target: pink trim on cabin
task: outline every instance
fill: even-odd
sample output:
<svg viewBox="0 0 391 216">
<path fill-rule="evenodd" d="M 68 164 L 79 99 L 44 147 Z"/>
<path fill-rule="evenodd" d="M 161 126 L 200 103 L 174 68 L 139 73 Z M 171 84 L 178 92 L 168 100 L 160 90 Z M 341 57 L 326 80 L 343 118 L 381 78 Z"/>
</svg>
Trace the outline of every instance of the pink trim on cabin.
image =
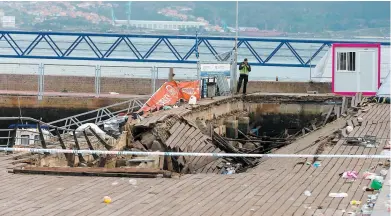
<svg viewBox="0 0 391 216">
<path fill-rule="evenodd" d="M 332 92 L 335 94 L 351 96 L 356 94 L 356 92 L 335 92 L 334 82 L 335 80 L 335 49 L 336 47 L 359 48 L 377 48 L 378 50 L 378 88 L 380 88 L 380 79 L 381 73 L 380 75 L 381 69 L 381 45 L 377 43 L 371 44 L 357 44 L 353 43 L 349 44 L 344 44 L 336 43 L 332 45 Z M 372 96 L 376 95 L 376 92 L 361 92 L 366 96 Z"/>
</svg>

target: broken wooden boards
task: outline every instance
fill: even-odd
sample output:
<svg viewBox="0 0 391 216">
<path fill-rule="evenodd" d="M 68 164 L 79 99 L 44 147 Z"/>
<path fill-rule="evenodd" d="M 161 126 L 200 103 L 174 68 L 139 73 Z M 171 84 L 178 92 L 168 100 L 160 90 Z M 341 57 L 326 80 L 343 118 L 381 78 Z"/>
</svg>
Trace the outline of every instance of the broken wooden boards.
<svg viewBox="0 0 391 216">
<path fill-rule="evenodd" d="M 182 119 L 173 125 L 169 131 L 170 135 L 165 144 L 167 148 L 174 151 L 185 152 L 213 153 L 223 153 L 223 151 L 214 145 L 210 137 L 203 134 L 201 130 L 197 128 L 194 124 L 184 119 Z M 186 168 L 187 172 L 194 173 L 218 173 L 221 171 L 217 166 L 225 160 L 221 158 L 199 157 L 178 157 L 177 162 Z"/>
<path fill-rule="evenodd" d="M 187 120 L 179 115 L 171 114 L 170 114 L 157 117 L 152 120 L 142 124 L 140 123 L 135 125 L 134 128 L 139 134 L 135 134 L 135 137 L 141 138 L 141 144 L 145 147 L 147 151 L 152 151 L 151 142 L 159 142 L 162 148 L 157 151 L 180 152 L 218 153 L 231 153 L 224 151 L 214 144 L 210 136 L 203 133 L 194 122 Z M 221 164 L 227 162 L 225 159 L 212 157 L 165 156 L 164 165 L 161 166 L 165 169 L 176 172 L 187 173 L 221 173 Z M 151 135 L 148 137 L 153 137 L 153 140 L 144 138 L 147 133 Z M 135 142 L 139 142 L 136 139 Z"/>
</svg>

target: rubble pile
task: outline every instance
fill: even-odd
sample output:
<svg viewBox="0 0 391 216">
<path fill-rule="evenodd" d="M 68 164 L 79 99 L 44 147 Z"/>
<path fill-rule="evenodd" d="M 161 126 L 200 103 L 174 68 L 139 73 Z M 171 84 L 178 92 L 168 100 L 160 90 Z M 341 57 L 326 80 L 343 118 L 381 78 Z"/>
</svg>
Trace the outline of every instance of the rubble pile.
<svg viewBox="0 0 391 216">
<path fill-rule="evenodd" d="M 216 133 L 211 137 L 199 129 L 195 123 L 177 115 L 168 115 L 147 124 L 140 123 L 133 125 L 133 135 L 134 139 L 130 145 L 131 150 L 142 151 L 180 152 L 211 153 L 240 153 L 239 150 L 231 145 Z M 255 159 L 250 159 L 238 157 L 236 158 L 197 157 L 193 156 L 172 156 L 170 157 L 165 157 L 163 168 L 166 170 L 182 173 L 210 173 L 231 174 L 243 169 L 243 167 L 248 167 L 256 164 Z"/>
</svg>

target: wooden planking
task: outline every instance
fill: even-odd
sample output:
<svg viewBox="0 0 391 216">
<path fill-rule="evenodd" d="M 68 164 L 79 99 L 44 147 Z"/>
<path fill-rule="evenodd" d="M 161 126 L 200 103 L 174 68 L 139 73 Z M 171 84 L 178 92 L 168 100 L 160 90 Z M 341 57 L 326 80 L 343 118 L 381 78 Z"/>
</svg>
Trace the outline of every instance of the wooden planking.
<svg viewBox="0 0 391 216">
<path fill-rule="evenodd" d="M 175 143 L 174 141 L 185 127 L 186 125 L 185 123 L 181 123 L 176 129 L 174 133 L 172 133 L 172 135 L 167 139 L 166 143 L 167 147 L 168 145 L 171 149 L 174 143 Z"/>
<path fill-rule="evenodd" d="M 321 212 L 325 213 L 325 209 L 328 209 L 327 210 L 327 214 L 329 214 L 333 211 L 333 207 L 332 207 L 329 209 L 326 208 L 328 208 L 330 201 L 334 199 L 332 198 L 326 197 L 322 200 L 324 201 L 320 201 L 322 204 L 322 210 L 317 210 L 317 212 Z M 329 191 L 332 192 L 347 192 L 345 191 L 340 191 L 340 185 L 339 187 L 337 183 L 334 184 L 333 189 L 336 191 Z M 352 163 L 351 163 L 346 167 L 345 168 L 346 170 L 344 171 L 352 170 Z M 332 178 L 338 181 L 338 179 L 343 182 L 344 180 L 336 176 L 335 176 Z M 347 161 L 355 161 L 356 163 L 358 162 L 352 159 L 348 159 L 348 158 L 344 160 Z M 361 147 L 360 146 L 361 152 L 365 149 Z M 360 148 L 356 146 L 352 148 L 355 148 L 357 149 Z M 372 124 L 371 128 L 375 128 L 373 126 Z M 336 205 L 336 202 L 338 201 L 335 201 L 334 205 Z M 353 168 L 355 165 L 357 164 L 353 164 Z M 360 154 L 362 153 L 358 152 L 356 152 Z M 335 206 L 334 207 L 335 209 Z"/>
<path fill-rule="evenodd" d="M 115 187 L 110 185 L 114 178 L 98 178 L 93 182 L 92 178 L 70 177 L 65 177 L 60 180 L 53 180 L 47 183 L 47 187 L 34 187 L 50 176 L 26 176 L 1 173 L 1 182 L 9 182 L 9 184 L 0 184 L 0 190 L 5 191 L 11 186 L 7 193 L 2 193 L 9 204 L 13 203 L 15 208 L 7 211 L 4 215 L 42 215 L 41 211 L 47 215 L 115 215 L 137 212 L 146 215 L 172 215 L 172 213 L 179 215 L 197 215 L 198 210 L 206 215 L 253 215 L 262 208 L 266 210 L 263 215 L 281 215 L 279 209 L 291 209 L 293 205 L 289 205 L 291 199 L 299 202 L 301 197 L 305 197 L 302 193 L 308 186 L 328 175 L 327 169 L 337 165 L 337 160 L 322 161 L 322 166 L 316 169 L 310 168 L 311 174 L 299 169 L 296 175 L 302 175 L 305 180 L 292 176 L 300 180 L 295 182 L 284 180 L 291 187 L 281 186 L 274 195 L 270 192 L 273 185 L 278 189 L 275 183 L 276 179 L 289 179 L 286 174 L 293 172 L 292 166 L 297 160 L 290 161 L 282 159 L 268 159 L 257 168 L 248 173 L 242 174 L 243 178 L 235 180 L 237 175 L 230 176 L 212 175 L 189 175 L 201 177 L 190 180 L 185 176 L 179 180 L 171 179 L 138 179 L 137 189 L 126 184 Z M 385 114 L 390 105 L 376 105 L 366 113 L 369 124 L 356 127 L 349 136 L 361 136 L 369 133 L 373 135 L 378 132 L 378 138 L 389 134 L 389 121 Z M 328 204 L 322 212 L 333 215 L 340 215 L 342 208 L 349 212 L 349 203 L 350 199 L 363 200 L 368 193 L 361 190 L 362 186 L 369 185 L 364 181 L 358 181 L 350 185 L 343 184 L 338 177 L 336 183 L 332 184 L 335 189 L 346 190 L 349 194 L 349 199 L 343 199 L 339 200 L 333 199 L 328 203 L 328 193 L 322 201 Z M 367 160 L 352 160 L 344 167 L 348 168 L 364 170 L 374 165 L 377 173 L 381 167 L 376 164 L 381 160 Z M 311 143 L 303 143 L 313 134 L 308 134 L 306 138 L 301 139 L 286 148 L 278 151 L 285 152 L 294 152 Z M 305 209 L 302 202 L 290 213 L 286 210 L 283 215 L 304 214 L 303 210 L 295 211 L 301 209 Z M 362 154 L 370 154 L 379 153 L 382 148 L 365 148 Z M 112 196 L 114 202 L 109 205 L 102 204 L 102 197 L 106 195 Z M 263 195 L 270 198 L 261 206 L 253 206 Z M 341 141 L 330 150 L 325 151 L 335 152 L 345 147 Z M 326 129 L 321 128 L 315 133 L 318 137 Z M 47 188 L 46 193 L 37 197 L 36 192 L 45 190 Z M 91 204 L 81 206 L 86 197 Z M 24 195 L 27 187 L 36 189 Z M 195 187 L 193 186 L 207 177 L 211 177 Z M 174 188 L 179 188 L 175 193 L 168 193 Z M 77 201 L 70 202 L 74 196 L 78 197 Z M 203 137 L 199 136 L 203 141 L 197 143 L 205 145 Z M 56 187 L 64 187 L 61 191 L 56 190 Z M 230 184 L 225 189 L 221 189 L 225 184 Z M 18 203 L 19 197 L 26 197 Z M 356 153 L 362 152 L 361 146 Z M 232 179 L 225 181 L 225 176 Z M 307 180 L 304 176 L 310 176 Z M 19 181 L 19 185 L 13 185 Z M 208 170 L 213 171 L 211 166 Z"/>
<path fill-rule="evenodd" d="M 293 203 L 291 207 L 285 214 L 291 214 L 295 213 L 295 215 L 302 215 L 307 210 L 305 206 L 309 207 L 310 206 L 315 209 L 317 208 L 316 204 L 312 205 L 315 200 L 320 195 L 323 188 L 329 181 L 328 179 L 332 177 L 335 173 L 337 171 L 338 165 L 341 165 L 344 159 L 326 158 L 322 164 L 324 164 L 324 168 L 320 167 L 315 171 L 314 177 L 311 182 L 307 189 L 312 192 L 311 197 L 306 197 L 303 195 Z M 345 153 L 349 151 L 344 144 L 344 140 L 340 140 L 333 148 L 333 150 L 331 150 L 331 154 L 340 154 Z M 315 172 L 318 170 L 319 168 L 319 172 Z"/>
<path fill-rule="evenodd" d="M 212 183 L 213 185 L 213 181 L 214 179 L 216 183 L 220 182 L 214 178 L 210 175 L 211 176 L 204 176 L 198 179 L 194 184 L 190 186 L 185 188 L 174 196 L 167 199 L 159 203 L 155 206 L 156 210 L 154 212 L 153 209 L 148 209 L 147 211 L 143 212 L 143 215 L 170 215 L 175 212 L 175 207 L 178 206 L 183 207 L 184 205 L 184 201 L 185 203 L 187 199 L 195 198 L 190 195 L 195 192 L 202 191 L 208 184 Z"/>
<path fill-rule="evenodd" d="M 181 124 L 182 123 L 178 121 L 170 128 L 169 132 L 172 136 L 174 134 L 176 130 Z"/>
<path fill-rule="evenodd" d="M 328 165 L 328 161 L 326 160 L 321 161 L 322 166 L 317 168 L 307 166 L 307 167 L 303 166 L 301 171 L 299 179 L 284 191 L 280 192 L 278 201 L 282 203 L 281 205 L 274 205 L 269 209 L 265 212 L 267 213 L 278 215 L 282 215 L 299 197 L 303 196 L 304 191 L 308 190 L 307 186 L 308 187 L 313 179 L 315 179 L 319 173 L 324 167 Z M 326 148 L 322 154 L 329 154 L 334 148 Z M 322 142 L 327 143 L 327 139 Z M 275 202 L 278 200 L 274 200 Z"/>
<path fill-rule="evenodd" d="M 197 129 L 191 126 L 189 126 L 189 130 L 188 130 L 184 133 L 181 134 L 182 137 L 181 138 L 178 142 L 176 146 L 178 148 L 182 150 L 180 151 L 184 151 L 184 150 L 188 145 L 188 144 L 191 140 L 192 139 L 188 137 L 193 133 L 197 133 L 196 132 Z"/>
</svg>

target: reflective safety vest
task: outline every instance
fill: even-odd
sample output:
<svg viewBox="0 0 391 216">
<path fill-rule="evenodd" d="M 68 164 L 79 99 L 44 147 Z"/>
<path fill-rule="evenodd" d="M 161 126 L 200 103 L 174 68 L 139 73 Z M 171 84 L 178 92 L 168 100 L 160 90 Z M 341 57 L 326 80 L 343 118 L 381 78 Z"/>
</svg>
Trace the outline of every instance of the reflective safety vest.
<svg viewBox="0 0 391 216">
<path fill-rule="evenodd" d="M 248 69 L 245 64 L 241 70 L 240 69 L 240 74 L 248 75 L 249 73 Z"/>
</svg>

